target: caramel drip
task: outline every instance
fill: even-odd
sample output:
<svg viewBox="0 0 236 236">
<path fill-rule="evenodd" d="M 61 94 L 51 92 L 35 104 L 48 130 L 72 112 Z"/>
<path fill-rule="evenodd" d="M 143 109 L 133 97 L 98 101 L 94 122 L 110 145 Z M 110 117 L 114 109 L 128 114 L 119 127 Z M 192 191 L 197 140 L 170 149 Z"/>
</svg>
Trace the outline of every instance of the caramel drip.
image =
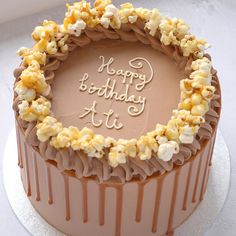
<svg viewBox="0 0 236 236">
<path fill-rule="evenodd" d="M 193 161 L 194 160 L 190 161 L 189 165 L 189 169 L 187 179 L 185 190 L 183 205 L 182 210 L 187 210 L 187 205 L 189 190 L 190 180 L 192 175 L 192 171 Z"/>
<path fill-rule="evenodd" d="M 105 221 L 105 194 L 106 186 L 103 184 L 99 184 L 99 223 L 101 226 L 104 225 Z"/>
<path fill-rule="evenodd" d="M 172 232 L 168 232 L 167 231 L 166 236 L 173 236 L 174 235 L 174 231 L 170 231 Z"/>
<path fill-rule="evenodd" d="M 215 142 L 216 136 L 216 132 L 215 132 L 213 140 L 212 139 L 213 144 L 211 148 L 211 152 L 210 157 L 209 166 L 213 165 L 212 164 L 212 161 L 213 153 Z"/>
<path fill-rule="evenodd" d="M 206 180 L 207 172 L 208 168 L 209 170 L 209 164 L 211 160 L 213 152 L 214 146 L 214 142 L 215 142 L 213 138 L 211 145 L 210 143 L 211 147 L 208 150 L 208 154 L 206 164 L 205 166 L 203 178 L 201 188 L 200 196 L 200 200 L 201 202 L 203 200 L 203 196 L 205 192 L 204 189 Z"/>
<path fill-rule="evenodd" d="M 25 157 L 26 172 L 27 182 L 27 196 L 31 196 L 31 186 L 30 179 L 29 166 L 28 155 L 27 150 L 26 143 L 24 143 Z"/>
<path fill-rule="evenodd" d="M 137 183 L 138 187 L 138 194 L 137 201 L 136 212 L 136 216 L 135 218 L 136 222 L 140 222 L 141 221 L 142 209 L 143 198 L 144 194 L 144 190 L 145 182 L 142 182 L 138 183 L 140 182 Z"/>
<path fill-rule="evenodd" d="M 173 221 L 175 209 L 176 202 L 176 198 L 178 189 L 179 180 L 180 168 L 176 169 L 175 173 L 173 190 L 172 194 L 171 205 L 169 216 L 167 231 L 166 235 L 173 235 L 174 232 L 172 228 L 173 226 Z"/>
<path fill-rule="evenodd" d="M 116 189 L 116 219 L 115 232 L 115 236 L 120 236 L 121 234 L 121 228 L 122 214 L 123 198 L 123 186 L 121 185 L 115 187 Z"/>
<path fill-rule="evenodd" d="M 53 203 L 53 199 L 52 188 L 51 173 L 50 164 L 46 162 L 46 167 L 47 179 L 48 195 L 48 203 L 51 204 Z"/>
<path fill-rule="evenodd" d="M 87 184 L 87 180 L 82 180 L 81 178 L 82 194 L 82 199 L 83 203 L 82 201 L 83 211 L 83 221 L 85 224 L 88 220 L 88 197 Z"/>
<path fill-rule="evenodd" d="M 18 128 L 16 128 L 17 143 L 18 151 L 18 166 L 21 168 L 23 168 L 22 153 L 20 140 Z"/>
<path fill-rule="evenodd" d="M 64 186 L 65 198 L 65 210 L 66 216 L 65 218 L 68 222 L 70 219 L 70 204 L 69 189 L 69 178 L 67 174 L 63 173 L 62 174 L 64 182 Z"/>
<path fill-rule="evenodd" d="M 156 233 L 157 229 L 157 226 L 159 214 L 160 205 L 161 195 L 163 183 L 164 178 L 162 176 L 157 178 L 156 187 L 156 194 L 154 210 L 153 214 L 152 231 L 154 233 Z"/>
<path fill-rule="evenodd" d="M 39 182 L 38 171 L 37 158 L 35 154 L 36 153 L 33 153 L 34 161 L 34 174 L 35 178 L 36 194 L 36 201 L 40 201 L 40 191 Z"/>
<path fill-rule="evenodd" d="M 195 181 L 193 194 L 192 198 L 192 202 L 195 203 L 196 201 L 196 197 L 198 185 L 200 175 L 201 165 L 203 157 L 203 154 L 205 153 L 202 153 L 197 155 L 200 155 L 199 160 L 198 168 L 197 170 L 196 179 Z"/>
</svg>

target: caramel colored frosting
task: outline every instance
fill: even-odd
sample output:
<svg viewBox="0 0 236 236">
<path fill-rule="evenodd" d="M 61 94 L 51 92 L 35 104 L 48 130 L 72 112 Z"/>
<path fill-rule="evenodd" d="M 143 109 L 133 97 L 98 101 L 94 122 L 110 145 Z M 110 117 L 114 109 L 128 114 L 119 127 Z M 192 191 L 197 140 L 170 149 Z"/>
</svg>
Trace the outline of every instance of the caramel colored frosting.
<svg viewBox="0 0 236 236">
<path fill-rule="evenodd" d="M 117 139 L 122 138 L 129 139 L 138 137 L 154 129 L 157 123 L 163 124 L 167 123 L 172 114 L 172 110 L 177 107 L 180 94 L 179 89 L 179 80 L 184 77 L 184 69 L 179 69 L 175 61 L 164 54 L 150 47 L 139 42 L 131 43 L 122 41 L 102 40 L 81 48 L 77 48 L 62 64 L 56 73 L 52 85 L 52 91 L 53 95 L 52 104 L 52 111 L 57 118 L 64 126 L 68 127 L 72 125 L 81 129 L 84 127 L 92 128 L 97 133 L 107 136 L 113 137 Z M 136 99 L 141 98 L 146 99 L 143 112 L 136 116 L 129 115 L 128 108 L 133 105 L 141 112 L 143 105 L 112 99 L 105 99 L 104 96 L 100 97 L 96 93 L 90 94 L 86 91 L 80 91 L 81 80 L 86 72 L 89 76 L 83 85 L 90 88 L 92 83 L 99 88 L 107 83 L 107 79 L 110 78 L 110 87 L 115 83 L 115 91 L 120 94 L 124 94 L 126 90 L 126 85 L 122 83 L 123 77 L 116 75 L 109 75 L 105 67 L 101 74 L 98 70 L 102 63 L 101 54 L 106 62 L 113 56 L 114 62 L 109 66 L 109 70 L 113 69 L 118 70 L 137 72 L 148 77 L 153 73 L 152 80 L 140 91 L 136 91 L 135 86 L 141 82 L 138 79 L 129 87 L 128 96 L 135 95 Z M 84 107 L 90 108 L 95 100 L 97 113 L 94 120 L 97 124 L 101 119 L 104 123 L 99 127 L 95 127 L 92 123 L 90 114 L 80 119 L 81 114 L 85 113 Z M 119 115 L 118 122 L 123 124 L 123 127 L 119 129 L 106 127 L 106 117 L 103 113 L 109 111 L 111 108 L 114 112 L 107 125 L 112 124 L 115 118 L 115 114 Z M 132 68 L 128 62 L 133 59 L 138 59 L 132 64 L 142 63 L 143 67 L 139 69 Z M 148 64 L 144 59 L 150 63 L 151 67 Z"/>
</svg>

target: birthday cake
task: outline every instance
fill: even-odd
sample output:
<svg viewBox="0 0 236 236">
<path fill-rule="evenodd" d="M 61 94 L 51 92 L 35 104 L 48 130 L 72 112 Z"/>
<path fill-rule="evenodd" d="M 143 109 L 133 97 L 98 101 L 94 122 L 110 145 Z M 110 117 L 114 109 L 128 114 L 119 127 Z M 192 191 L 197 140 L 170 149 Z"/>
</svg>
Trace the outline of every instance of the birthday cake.
<svg viewBox="0 0 236 236">
<path fill-rule="evenodd" d="M 59 25 L 53 21 L 45 21 L 34 29 L 32 36 L 35 42 L 32 48 L 21 47 L 18 52 L 23 61 L 14 73 L 15 77 L 13 108 L 15 112 L 18 150 L 18 163 L 20 167 L 23 186 L 33 206 L 44 219 L 56 228 L 67 235 L 127 236 L 132 235 L 172 235 L 175 229 L 189 217 L 203 199 L 206 188 L 221 107 L 220 87 L 216 70 L 213 68 L 210 55 L 204 52 L 210 46 L 205 40 L 199 39 L 190 33 L 188 25 L 181 19 L 165 17 L 156 9 L 135 8 L 131 3 L 122 4 L 118 9 L 110 0 L 96 0 L 92 8 L 88 2 L 83 1 L 68 5 L 63 24 Z"/>
</svg>

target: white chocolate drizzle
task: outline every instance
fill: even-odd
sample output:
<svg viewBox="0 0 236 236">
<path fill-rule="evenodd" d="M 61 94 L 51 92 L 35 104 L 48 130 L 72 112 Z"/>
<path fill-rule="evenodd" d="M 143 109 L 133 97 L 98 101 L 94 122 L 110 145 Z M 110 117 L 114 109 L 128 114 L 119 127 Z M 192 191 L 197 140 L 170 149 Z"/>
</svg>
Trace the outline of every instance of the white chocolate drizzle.
<svg viewBox="0 0 236 236">
<path fill-rule="evenodd" d="M 150 70 L 150 75 L 148 78 L 145 74 L 131 71 L 132 70 L 115 69 L 111 66 L 115 60 L 112 56 L 106 61 L 104 56 L 99 56 L 99 59 L 101 59 L 101 64 L 97 70 L 98 73 L 107 72 L 105 73 L 111 77 L 108 77 L 105 84 L 98 87 L 93 83 L 86 83 L 89 79 L 89 73 L 84 73 L 83 77 L 79 81 L 80 83 L 79 90 L 83 92 L 87 91 L 91 95 L 95 94 L 99 97 L 103 97 L 107 100 L 114 100 L 120 102 L 124 102 L 131 105 L 128 106 L 127 111 L 128 114 L 133 117 L 141 115 L 144 112 L 146 103 L 146 97 L 130 94 L 131 85 L 135 85 L 135 89 L 137 92 L 141 92 L 147 84 L 151 82 L 154 74 L 153 69 L 150 63 L 146 58 L 140 57 L 136 57 L 130 60 L 129 60 L 128 64 L 131 68 L 136 70 L 144 68 L 144 64 L 145 62 Z M 114 114 L 114 110 L 111 109 L 107 112 L 102 113 L 106 116 L 106 120 L 105 124 L 108 129 L 112 129 L 114 128 L 118 130 L 122 128 L 123 124 L 118 122 L 119 114 L 115 114 L 115 118 L 113 119 L 113 123 L 110 122 L 111 118 Z M 84 108 L 86 112 L 79 117 L 83 118 L 91 113 L 92 115 L 92 124 L 96 127 L 100 127 L 104 121 L 100 120 L 97 124 L 94 120 L 97 112 L 96 109 L 97 102 L 95 100 L 91 108 Z M 124 85 L 120 91 L 116 92 L 116 86 L 119 81 L 118 79 L 109 78 L 116 75 L 122 77 L 121 83 Z"/>
<path fill-rule="evenodd" d="M 100 127 L 103 123 L 102 119 L 101 121 L 100 119 L 96 124 L 95 120 L 95 116 L 97 113 L 96 107 L 97 103 L 96 101 L 93 101 L 93 104 L 91 108 L 87 108 L 87 107 L 84 108 L 85 112 L 84 114 L 83 112 L 83 114 L 79 116 L 79 118 L 83 118 L 90 114 L 91 112 L 91 121 L 93 126 L 96 127 Z"/>
<path fill-rule="evenodd" d="M 122 123 L 118 123 L 118 118 L 119 118 L 118 114 L 115 114 L 115 117 L 112 123 L 113 124 L 109 124 L 109 121 L 111 117 L 114 113 L 114 112 L 111 108 L 108 113 L 105 112 L 103 113 L 106 117 L 107 115 L 106 122 L 105 124 L 108 129 L 112 129 L 114 128 L 118 130 L 122 128 L 123 126 L 123 124 Z"/>
<path fill-rule="evenodd" d="M 115 75 L 123 77 L 123 79 L 122 83 L 127 83 L 127 82 L 132 85 L 135 79 L 136 80 L 140 81 L 140 82 L 136 84 L 135 89 L 138 91 L 142 91 L 147 84 L 150 83 L 153 78 L 154 73 L 152 67 L 150 63 L 147 59 L 142 57 L 138 57 L 131 59 L 128 63 L 131 68 L 136 69 L 142 69 L 143 65 L 142 61 L 146 63 L 147 63 L 148 66 L 150 70 L 150 75 L 149 79 L 145 74 L 134 72 L 133 71 L 120 69 L 116 70 L 110 66 L 114 63 L 114 57 L 110 57 L 108 61 L 106 63 L 105 61 L 105 57 L 103 56 L 99 56 L 99 57 L 102 61 L 102 63 L 100 67 L 99 67 L 97 71 L 101 74 L 106 68 L 106 73 L 109 75 L 113 76 Z M 133 64 L 137 61 L 137 65 Z"/>
</svg>

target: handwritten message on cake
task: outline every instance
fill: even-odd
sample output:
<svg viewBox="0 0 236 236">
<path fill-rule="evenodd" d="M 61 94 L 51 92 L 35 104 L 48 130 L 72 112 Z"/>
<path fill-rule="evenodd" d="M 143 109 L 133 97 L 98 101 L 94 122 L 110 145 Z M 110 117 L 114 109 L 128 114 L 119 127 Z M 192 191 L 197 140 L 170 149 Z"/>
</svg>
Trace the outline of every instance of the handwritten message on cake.
<svg viewBox="0 0 236 236">
<path fill-rule="evenodd" d="M 89 73 L 84 73 L 83 77 L 79 80 L 80 84 L 79 89 L 82 93 L 83 92 L 103 98 L 107 100 L 111 100 L 117 102 L 123 102 L 127 104 L 127 112 L 129 116 L 133 117 L 141 115 L 144 112 L 146 103 L 146 97 L 137 94 L 141 94 L 146 85 L 152 81 L 153 77 L 153 69 L 149 61 L 142 57 L 136 57 L 127 62 L 130 68 L 131 69 L 125 70 L 121 68 L 117 69 L 114 69 L 113 63 L 115 63 L 115 59 L 113 57 L 107 58 L 100 56 L 99 59 L 101 61 L 100 65 L 97 70 L 98 73 L 105 73 L 107 77 L 104 84 L 97 87 L 95 84 L 90 82 Z M 78 117 L 81 119 L 90 117 L 92 125 L 95 127 L 99 127 L 105 125 L 109 129 L 121 129 L 124 125 L 119 119 L 119 114 L 112 109 L 103 112 L 104 119 L 97 119 L 96 116 L 98 114 L 97 107 L 98 103 L 95 99 L 90 107 L 85 107 L 83 113 Z M 148 67 L 150 71 L 148 74 L 148 76 L 142 73 L 141 74 L 141 70 L 144 66 Z M 118 82 L 123 84 L 123 89 L 121 90 L 117 89 Z M 137 91 L 136 95 L 131 93 L 131 86 Z"/>
</svg>

